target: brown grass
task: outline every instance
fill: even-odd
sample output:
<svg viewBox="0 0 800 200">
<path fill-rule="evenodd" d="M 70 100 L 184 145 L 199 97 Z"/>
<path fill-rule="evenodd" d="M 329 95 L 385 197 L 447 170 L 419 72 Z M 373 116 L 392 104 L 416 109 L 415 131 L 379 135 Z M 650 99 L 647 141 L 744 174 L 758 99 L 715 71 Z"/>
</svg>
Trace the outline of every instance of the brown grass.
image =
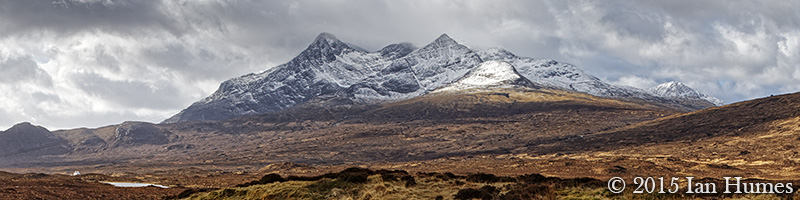
<svg viewBox="0 0 800 200">
<path fill-rule="evenodd" d="M 414 185 L 408 185 L 394 179 L 390 180 L 379 174 L 370 175 L 366 181 L 356 183 L 344 181 L 340 178 L 323 178 L 318 180 L 300 181 L 285 181 L 251 186 L 240 188 L 230 188 L 195 194 L 187 199 L 358 199 L 457 199 L 629 199 L 780 199 L 781 197 L 769 194 L 759 195 L 707 195 L 675 194 L 633 194 L 630 188 L 620 194 L 615 194 L 608 191 L 603 181 L 589 178 L 565 179 L 546 177 L 536 174 L 496 179 L 498 177 L 490 174 L 484 174 L 477 176 L 456 176 L 437 173 L 419 173 L 414 177 L 418 183 Z M 478 180 L 474 177 L 483 177 Z"/>
</svg>

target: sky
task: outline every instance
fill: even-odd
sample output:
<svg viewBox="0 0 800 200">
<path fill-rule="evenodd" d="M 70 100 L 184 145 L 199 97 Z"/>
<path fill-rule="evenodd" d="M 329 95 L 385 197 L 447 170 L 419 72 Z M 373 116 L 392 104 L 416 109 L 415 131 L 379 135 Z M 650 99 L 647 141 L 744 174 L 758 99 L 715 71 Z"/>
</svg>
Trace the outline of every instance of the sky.
<svg viewBox="0 0 800 200">
<path fill-rule="evenodd" d="M 472 49 L 503 48 L 523 57 L 548 58 L 572 64 L 610 83 L 646 88 L 668 81 L 677 81 L 730 103 L 766 96 L 800 91 L 800 4 L 796 1 L 646 1 L 510 1 L 367 0 L 287 1 L 205 0 L 0 0 L 0 131 L 24 120 L 53 130 L 80 127 L 97 127 L 129 121 L 160 122 L 215 91 L 222 81 L 250 73 L 257 73 L 286 62 L 301 52 L 321 32 L 333 33 L 342 41 L 375 51 L 391 43 L 408 42 L 422 47 L 444 33 Z"/>
</svg>

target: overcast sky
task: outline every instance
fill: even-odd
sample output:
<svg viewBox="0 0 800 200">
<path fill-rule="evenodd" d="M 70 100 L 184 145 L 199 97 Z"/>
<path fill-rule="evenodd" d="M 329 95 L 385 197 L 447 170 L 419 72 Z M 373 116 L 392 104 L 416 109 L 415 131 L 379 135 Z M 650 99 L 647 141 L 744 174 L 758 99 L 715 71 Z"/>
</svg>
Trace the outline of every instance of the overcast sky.
<svg viewBox="0 0 800 200">
<path fill-rule="evenodd" d="M 0 0 L 0 130 L 19 122 L 28 121 L 52 129 L 105 126 L 131 120 L 159 122 L 213 92 L 223 80 L 249 73 L 263 71 L 289 60 L 305 48 L 321 32 L 330 32 L 343 41 L 374 51 L 390 43 L 410 42 L 422 47 L 443 33 L 474 49 L 502 47 L 524 57 L 549 58 L 573 64 L 611 83 L 645 88 L 669 81 L 680 81 L 704 93 L 732 102 L 800 90 L 800 4 L 795 1 L 542 1 L 395 1 L 252 1 L 218 0 L 140 1 L 88 0 L 68 1 L 33 0 Z"/>
</svg>

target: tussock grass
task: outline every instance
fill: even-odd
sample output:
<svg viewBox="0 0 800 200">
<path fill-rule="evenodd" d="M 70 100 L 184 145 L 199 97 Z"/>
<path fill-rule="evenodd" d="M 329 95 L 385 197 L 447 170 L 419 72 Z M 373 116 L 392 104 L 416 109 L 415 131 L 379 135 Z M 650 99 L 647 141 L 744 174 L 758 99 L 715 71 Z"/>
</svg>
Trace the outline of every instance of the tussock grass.
<svg viewBox="0 0 800 200">
<path fill-rule="evenodd" d="M 248 183 L 253 185 L 223 189 L 207 192 L 193 194 L 187 199 L 349 199 L 356 200 L 379 199 L 394 200 L 417 199 L 507 199 L 511 200 L 536 199 L 570 199 L 574 200 L 607 199 L 619 200 L 628 199 L 705 199 L 709 198 L 718 199 L 760 199 L 765 200 L 782 199 L 774 195 L 742 195 L 720 198 L 709 196 L 687 196 L 680 194 L 632 194 L 630 190 L 619 194 L 610 193 L 601 180 L 587 178 L 565 179 L 546 177 L 536 174 L 513 177 L 496 176 L 491 174 L 472 174 L 465 176 L 459 176 L 448 173 L 419 173 L 413 176 L 404 171 L 371 170 L 356 168 L 351 168 L 339 173 L 332 173 L 314 177 L 292 177 L 284 178 L 273 174 L 267 175 L 261 180 Z"/>
<path fill-rule="evenodd" d="M 222 189 L 211 192 L 196 194 L 188 198 L 197 199 L 203 200 L 206 199 L 288 199 L 322 199 L 321 194 L 315 194 L 308 186 L 316 182 L 302 181 L 287 181 L 285 182 L 279 182 L 261 185 L 257 185 L 240 188 L 232 188 Z"/>
</svg>

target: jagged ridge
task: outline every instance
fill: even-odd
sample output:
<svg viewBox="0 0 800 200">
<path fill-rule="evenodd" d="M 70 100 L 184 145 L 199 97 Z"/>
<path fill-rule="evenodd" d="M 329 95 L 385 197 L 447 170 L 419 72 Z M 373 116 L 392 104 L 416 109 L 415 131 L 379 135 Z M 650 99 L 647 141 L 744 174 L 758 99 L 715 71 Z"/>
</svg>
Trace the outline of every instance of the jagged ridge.
<svg viewBox="0 0 800 200">
<path fill-rule="evenodd" d="M 572 65 L 549 59 L 536 59 L 519 57 L 505 50 L 496 48 L 476 52 L 450 38 L 447 34 L 443 34 L 431 43 L 421 48 L 417 48 L 407 43 L 392 44 L 376 52 L 367 52 L 344 43 L 331 34 L 322 32 L 307 48 L 291 61 L 261 73 L 250 74 L 223 82 L 214 94 L 193 104 L 174 116 L 164 121 L 164 123 L 203 120 L 221 120 L 240 116 L 260 114 L 281 110 L 319 98 L 343 98 L 355 103 L 406 99 L 422 95 L 462 78 L 468 71 L 477 67 L 484 61 L 498 60 L 507 62 L 514 66 L 518 73 L 533 83 L 551 88 L 558 88 L 607 97 L 639 99 L 672 105 L 689 110 L 707 107 L 708 104 L 696 105 L 696 102 L 679 101 L 671 98 L 658 96 L 636 88 L 610 85 Z"/>
</svg>

